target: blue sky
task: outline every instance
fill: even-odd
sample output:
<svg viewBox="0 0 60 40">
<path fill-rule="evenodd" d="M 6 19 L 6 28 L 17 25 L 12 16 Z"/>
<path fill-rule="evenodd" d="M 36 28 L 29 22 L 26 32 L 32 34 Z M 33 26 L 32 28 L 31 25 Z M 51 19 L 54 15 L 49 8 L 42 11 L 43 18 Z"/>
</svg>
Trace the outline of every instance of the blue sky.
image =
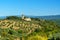
<svg viewBox="0 0 60 40">
<path fill-rule="evenodd" d="M 53 15 L 60 15 L 60 0 L 0 0 L 0 16 L 4 16 L 15 15 L 21 15 L 23 13 L 25 15 L 40 16 Z"/>
</svg>

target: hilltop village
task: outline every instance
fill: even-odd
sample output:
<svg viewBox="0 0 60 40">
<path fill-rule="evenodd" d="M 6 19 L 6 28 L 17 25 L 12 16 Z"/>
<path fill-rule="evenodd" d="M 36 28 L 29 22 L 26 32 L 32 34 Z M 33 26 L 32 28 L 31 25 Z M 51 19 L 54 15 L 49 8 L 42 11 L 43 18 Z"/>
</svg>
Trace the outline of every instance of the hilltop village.
<svg viewBox="0 0 60 40">
<path fill-rule="evenodd" d="M 31 18 L 29 18 L 25 17 L 22 13 L 22 20 L 29 21 L 31 21 Z"/>
<path fill-rule="evenodd" d="M 57 39 L 57 37 L 55 38 L 56 35 L 55 34 L 60 32 L 59 30 L 60 30 L 60 27 L 58 25 L 53 22 L 47 20 L 43 20 L 38 18 L 30 18 L 23 15 L 21 17 L 17 17 L 17 16 L 8 16 L 6 19 L 0 20 L 0 40 L 49 40 L 49 39 Z M 55 36 L 53 36 L 54 34 Z M 59 38 L 60 36 L 58 36 Z M 53 38 L 54 37 L 54 38 Z"/>
</svg>

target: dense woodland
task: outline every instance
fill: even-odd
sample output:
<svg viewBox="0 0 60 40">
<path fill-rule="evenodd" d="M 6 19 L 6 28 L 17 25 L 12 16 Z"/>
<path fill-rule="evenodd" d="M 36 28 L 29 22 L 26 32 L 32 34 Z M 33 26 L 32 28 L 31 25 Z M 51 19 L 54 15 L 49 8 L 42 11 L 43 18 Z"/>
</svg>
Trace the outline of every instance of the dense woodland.
<svg viewBox="0 0 60 40">
<path fill-rule="evenodd" d="M 46 20 L 38 18 L 32 18 L 31 17 L 32 21 L 26 21 L 21 19 L 21 17 L 13 16 L 8 16 L 6 19 L 0 20 L 0 40 L 60 40 L 60 26 L 58 25 L 56 24 L 58 23 L 48 20 Z"/>
</svg>

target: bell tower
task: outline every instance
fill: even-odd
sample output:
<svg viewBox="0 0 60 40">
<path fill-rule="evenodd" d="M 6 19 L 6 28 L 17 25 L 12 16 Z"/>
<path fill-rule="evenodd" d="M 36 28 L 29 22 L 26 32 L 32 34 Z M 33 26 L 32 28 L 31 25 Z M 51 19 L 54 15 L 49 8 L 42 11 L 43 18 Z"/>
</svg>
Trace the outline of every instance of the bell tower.
<svg viewBox="0 0 60 40">
<path fill-rule="evenodd" d="M 24 14 L 21 15 L 22 17 L 23 20 L 25 16 L 24 15 Z"/>
</svg>

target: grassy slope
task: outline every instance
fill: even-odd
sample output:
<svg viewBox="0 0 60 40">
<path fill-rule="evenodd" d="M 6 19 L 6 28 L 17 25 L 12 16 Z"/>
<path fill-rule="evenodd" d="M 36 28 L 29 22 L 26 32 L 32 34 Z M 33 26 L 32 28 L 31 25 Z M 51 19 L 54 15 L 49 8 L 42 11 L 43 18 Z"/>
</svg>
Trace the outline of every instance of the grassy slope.
<svg viewBox="0 0 60 40">
<path fill-rule="evenodd" d="M 17 17 L 15 18 L 14 16 L 12 19 L 11 18 L 8 18 L 4 20 L 0 20 L 0 38 L 1 40 L 20 40 L 21 38 L 22 40 L 48 40 L 48 38 L 53 37 L 53 36 L 55 33 L 59 33 L 60 31 L 59 31 L 60 29 L 59 29 L 60 27 L 57 27 L 57 25 L 55 23 L 47 20 L 42 20 L 42 19 L 34 19 L 32 18 L 32 21 L 29 22 L 22 20 L 20 18 L 17 18 Z M 17 18 L 17 19 L 16 18 Z"/>
</svg>

